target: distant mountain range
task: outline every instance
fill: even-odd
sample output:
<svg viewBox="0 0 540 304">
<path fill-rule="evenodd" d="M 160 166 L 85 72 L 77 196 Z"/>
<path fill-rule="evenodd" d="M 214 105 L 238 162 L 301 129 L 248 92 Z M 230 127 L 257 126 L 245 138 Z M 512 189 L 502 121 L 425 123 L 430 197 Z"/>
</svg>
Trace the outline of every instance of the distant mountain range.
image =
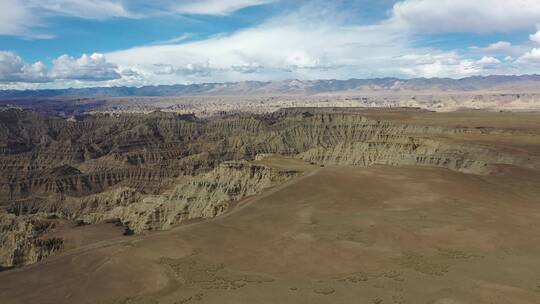
<svg viewBox="0 0 540 304">
<path fill-rule="evenodd" d="M 18 90 L 0 90 L 0 98 L 4 99 L 17 98 L 87 97 L 85 98 L 99 97 L 157 96 L 225 95 L 260 95 L 283 94 L 314 94 L 338 92 L 387 91 L 424 91 L 428 90 L 441 91 L 506 91 L 529 92 L 540 92 L 540 75 L 506 76 L 476 76 L 459 79 L 443 78 L 424 78 L 406 79 L 390 78 L 335 80 L 292 80 L 263 82 L 251 81 L 228 83 L 212 83 L 181 85 L 167 85 L 136 87 L 101 87 L 72 89 Z"/>
</svg>

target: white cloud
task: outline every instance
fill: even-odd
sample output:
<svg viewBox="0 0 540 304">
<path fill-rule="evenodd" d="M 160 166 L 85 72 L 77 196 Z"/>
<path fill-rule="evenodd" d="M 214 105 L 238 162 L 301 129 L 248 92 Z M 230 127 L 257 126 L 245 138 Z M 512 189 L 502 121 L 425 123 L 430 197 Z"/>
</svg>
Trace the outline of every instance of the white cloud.
<svg viewBox="0 0 540 304">
<path fill-rule="evenodd" d="M 498 41 L 500 42 L 492 43 L 485 47 L 481 47 L 475 46 L 469 48 L 469 50 L 476 55 L 487 56 L 501 56 L 499 57 L 506 56 L 519 56 L 531 48 L 526 44 L 513 44 L 509 42 L 505 41 Z"/>
<path fill-rule="evenodd" d="M 28 4 L 27 7 L 81 18 L 94 19 L 101 19 L 113 17 L 117 17 L 138 18 L 157 15 L 174 13 L 187 14 L 214 15 L 227 15 L 246 7 L 262 5 L 276 1 L 277 0 L 156 0 L 152 1 L 142 0 L 27 0 Z"/>
<path fill-rule="evenodd" d="M 231 69 L 236 72 L 244 73 L 245 74 L 249 74 L 260 73 L 264 71 L 264 67 L 257 63 L 246 63 L 241 65 L 231 66 Z"/>
<path fill-rule="evenodd" d="M 132 16 L 125 6 L 122 1 L 114 0 L 27 0 L 26 8 L 32 9 L 34 14 L 39 13 L 39 11 L 64 15 L 87 19 L 104 19 L 112 17 L 128 17 Z"/>
<path fill-rule="evenodd" d="M 0 82 L 9 83 L 40 83 L 71 80 L 87 82 L 99 82 L 124 78 L 129 80 L 140 76 L 135 69 L 125 69 L 121 70 L 114 64 L 108 62 L 103 54 L 82 55 L 79 59 L 66 55 L 62 55 L 53 61 L 53 67 L 50 71 L 45 64 L 41 62 L 37 62 L 32 64 L 27 63 L 19 56 L 12 52 L 0 51 Z"/>
<path fill-rule="evenodd" d="M 185 14 L 216 15 L 227 15 L 244 8 L 273 2 L 276 0 L 156 0 L 152 1 L 142 0 L 28 0 L 28 7 L 66 15 L 89 19 L 103 19 L 113 17 L 139 18 L 156 15 L 176 13 Z"/>
<path fill-rule="evenodd" d="M 0 0 L 0 35 L 10 35 L 28 38 L 50 38 L 53 36 L 42 32 L 46 25 L 45 18 L 57 15 L 70 16 L 89 19 L 103 19 L 111 17 L 125 17 L 129 16 L 122 3 L 112 0 L 27 0 L 23 1 L 17 0 Z"/>
<path fill-rule="evenodd" d="M 435 1 L 427 0 L 404 0 L 394 5 L 392 13 L 392 21 L 402 25 L 408 29 L 420 32 L 474 32 L 478 33 L 495 32 L 508 32 L 533 28 L 540 19 L 540 0 L 514 0 L 510 1 L 502 0 L 439 0 Z"/>
<path fill-rule="evenodd" d="M 504 51 L 509 49 L 513 46 L 512 45 L 510 42 L 504 41 L 500 41 L 489 45 L 485 50 L 490 51 Z"/>
<path fill-rule="evenodd" d="M 528 52 L 532 46 L 516 45 L 506 41 L 500 41 L 484 47 L 473 47 L 462 52 L 450 52 L 429 48 L 419 48 L 412 44 L 421 26 L 431 27 L 432 17 L 422 15 L 432 9 L 439 25 L 432 26 L 432 31 L 459 31 L 462 21 L 469 24 L 471 31 L 494 31 L 498 27 L 492 19 L 498 17 L 499 9 L 506 9 L 507 5 L 500 1 L 479 0 L 475 2 L 460 0 L 449 1 L 405 0 L 396 5 L 388 19 L 373 25 L 357 25 L 346 22 L 336 12 L 315 6 L 309 6 L 288 15 L 277 16 L 254 27 L 193 42 L 188 35 L 180 36 L 171 40 L 106 54 L 83 55 L 79 58 L 64 55 L 53 61 L 53 66 L 48 73 L 45 67 L 22 64 L 28 74 L 43 75 L 56 81 L 55 85 L 89 86 L 99 82 L 108 85 L 132 85 L 261 80 L 340 78 L 365 78 L 390 76 L 407 77 L 452 77 L 457 78 L 475 75 L 493 74 L 510 71 L 513 65 L 536 59 L 535 50 Z M 243 7 L 271 2 L 266 0 L 188 1 L 157 0 L 146 5 L 155 9 L 174 6 L 176 12 L 214 14 L 226 14 Z M 70 3 L 74 6 L 49 7 L 48 11 L 69 14 L 78 14 L 82 17 L 96 18 L 93 4 L 100 2 L 122 4 L 122 9 L 110 9 L 109 15 L 142 17 L 134 7 L 143 0 L 135 0 L 128 6 L 126 1 L 98 0 L 76 6 L 79 0 L 43 0 L 43 5 L 54 3 Z M 508 18 L 515 15 L 517 10 L 532 3 L 528 0 L 520 0 L 524 6 L 509 9 Z M 472 24 L 468 9 L 476 16 L 479 27 Z M 523 16 L 529 20 L 535 9 L 528 7 L 530 11 Z M 487 5 L 485 11 L 479 12 L 478 3 Z M 506 58 L 503 63 L 497 58 Z M 510 22 L 504 18 L 499 22 Z M 509 28 L 520 28 L 519 24 Z M 498 10 L 492 6 L 497 3 Z M 462 13 L 464 18 L 457 18 Z"/>
<path fill-rule="evenodd" d="M 11 52 L 0 51 L 0 82 L 45 82 L 50 80 L 47 75 L 47 70 L 45 65 L 41 62 L 37 62 L 33 64 L 28 64 L 23 61 L 21 57 Z"/>
<path fill-rule="evenodd" d="M 163 15 L 180 14 L 221 15 L 228 15 L 243 8 L 271 3 L 277 0 L 155 0 L 151 1 L 143 0 L 23 0 L 0 0 L 0 35 L 10 35 L 37 38 L 49 38 L 53 35 L 36 32 L 36 29 L 45 29 L 47 19 L 54 16 L 67 16 L 85 19 L 94 19 L 101 20 L 111 18 L 143 18 Z"/>
<path fill-rule="evenodd" d="M 111 80 L 121 78 L 121 76 L 118 72 L 118 66 L 107 61 L 105 55 L 96 53 L 90 55 L 84 54 L 79 58 L 75 58 L 67 55 L 63 55 L 53 61 L 54 66 L 50 74 L 55 79 L 87 80 L 92 81 L 98 81 Z"/>
<path fill-rule="evenodd" d="M 25 33 L 29 31 L 28 26 L 31 25 L 31 21 L 33 19 L 30 13 L 22 4 L 19 0 L 0 0 L 0 35 L 16 35 L 25 36 Z"/>
<path fill-rule="evenodd" d="M 132 68 L 129 68 L 121 70 L 120 74 L 124 77 L 129 78 L 137 79 L 141 77 L 141 75 L 136 69 Z"/>
<path fill-rule="evenodd" d="M 517 59 L 517 62 L 520 63 L 540 63 L 540 48 L 535 48 L 527 52 Z"/>
<path fill-rule="evenodd" d="M 31 29 L 45 23 L 47 16 L 62 15 L 90 19 L 103 19 L 116 17 L 137 18 L 167 14 L 227 15 L 244 8 L 271 3 L 279 0 L 156 0 L 152 1 L 140 0 L 0 0 L 0 34 L 19 35 L 28 36 Z M 402 27 L 402 30 L 411 30 L 417 32 L 506 32 L 533 28 L 540 19 L 540 2 L 536 0 L 516 0 L 512 1 L 492 0 L 402 0 L 394 5 L 388 21 Z"/>
<path fill-rule="evenodd" d="M 436 77 L 450 77 L 459 78 L 479 74 L 483 71 L 482 67 L 471 60 L 464 59 L 454 52 L 445 52 L 443 53 L 433 54 L 429 53 L 423 54 L 412 54 L 399 57 L 394 64 L 396 64 L 403 73 L 411 77 L 425 77 L 429 78 Z"/>
<path fill-rule="evenodd" d="M 229 35 L 213 37 L 205 40 L 169 45 L 146 46 L 106 54 L 110 61 L 122 66 L 134 66 L 151 74 L 172 75 L 168 77 L 160 77 L 162 81 L 171 83 L 201 81 L 196 78 L 207 78 L 209 73 L 176 73 L 180 68 L 187 72 L 185 67 L 207 62 L 205 69 L 211 71 L 212 81 L 260 80 L 292 78 L 333 78 L 383 76 L 385 68 L 392 68 L 387 59 L 409 51 L 406 38 L 403 33 L 389 25 L 359 26 L 336 23 L 334 16 L 321 16 L 310 11 L 306 11 L 301 14 L 297 13 L 273 19 L 253 28 L 243 30 Z"/>
<path fill-rule="evenodd" d="M 511 59 L 508 63 L 510 68 L 514 74 L 538 74 L 538 70 L 540 67 L 540 48 L 532 48 L 527 51 L 520 56 Z"/>
<path fill-rule="evenodd" d="M 480 32 L 503 31 L 534 27 L 540 17 L 540 2 L 531 0 L 518 0 L 521 4 L 492 0 L 467 1 L 463 0 L 404 0 L 395 5 L 388 19 L 374 25 L 360 26 L 340 22 L 341 18 L 314 6 L 308 6 L 297 12 L 268 21 L 256 27 L 199 41 L 155 46 L 145 46 L 111 53 L 107 55 L 111 61 L 121 66 L 134 66 L 144 71 L 151 81 L 172 83 L 183 82 L 257 80 L 300 78 L 306 79 L 393 76 L 422 77 L 461 77 L 488 73 L 505 72 L 512 61 L 502 62 L 495 57 L 518 56 L 526 52 L 525 45 L 515 45 L 506 41 L 500 41 L 484 47 L 474 47 L 469 49 L 482 59 L 476 60 L 454 52 L 444 52 L 434 49 L 417 48 L 410 44 L 414 35 L 428 28 L 436 32 L 455 31 Z M 202 73 L 189 73 L 186 66 L 199 64 L 207 61 Z"/>
<path fill-rule="evenodd" d="M 211 76 L 213 72 L 218 70 L 214 68 L 211 68 L 208 62 L 202 63 L 189 63 L 184 65 L 180 67 L 176 67 L 170 64 L 154 64 L 150 72 L 156 75 L 175 75 L 186 76 L 192 78 L 207 78 Z"/>
<path fill-rule="evenodd" d="M 144 71 L 150 81 L 160 83 L 185 83 L 209 81 L 278 80 L 295 78 L 306 79 L 333 78 L 364 78 L 389 76 L 408 77 L 463 77 L 494 72 L 502 64 L 496 57 L 485 55 L 479 60 L 468 59 L 455 52 L 444 52 L 434 49 L 417 48 L 409 44 L 413 41 L 410 33 L 394 22 L 384 22 L 375 25 L 359 26 L 340 22 L 341 18 L 334 16 L 332 12 L 304 10 L 295 13 L 270 20 L 256 27 L 199 41 L 165 45 L 144 46 L 106 54 L 110 61 L 122 66 L 134 66 Z M 186 73 L 186 66 L 199 64 L 206 61 L 204 68 L 205 73 Z M 488 47 L 492 50 L 513 47 L 509 42 L 499 42 Z"/>
<path fill-rule="evenodd" d="M 488 56 L 483 56 L 479 61 L 478 59 L 477 64 L 484 65 L 495 65 L 501 63 L 501 61 L 494 57 Z"/>
<path fill-rule="evenodd" d="M 470 49 L 481 52 L 504 52 L 509 50 L 513 48 L 512 43 L 511 43 L 507 41 L 500 41 L 491 44 L 485 47 L 478 47 L 476 46 L 470 47 Z"/>
<path fill-rule="evenodd" d="M 151 45 L 158 45 L 175 44 L 180 43 L 192 37 L 192 35 L 190 34 L 183 34 L 183 35 L 166 40 L 152 42 Z"/>
<path fill-rule="evenodd" d="M 540 44 L 540 29 L 535 33 L 530 35 L 529 38 L 532 41 L 536 43 Z"/>
<path fill-rule="evenodd" d="M 199 1 L 180 1 L 180 3 L 174 7 L 175 11 L 180 13 L 191 14 L 214 15 L 227 15 L 232 13 L 236 11 L 247 7 L 260 5 L 270 3 L 276 0 L 201 0 Z"/>
<path fill-rule="evenodd" d="M 191 63 L 187 64 L 184 68 L 177 70 L 177 73 L 179 73 L 190 76 L 203 77 L 208 77 L 212 75 L 212 68 L 210 67 L 208 62 L 204 63 Z"/>
<path fill-rule="evenodd" d="M 475 62 L 475 64 L 479 66 L 483 71 L 490 71 L 490 72 L 494 70 L 502 71 L 505 67 L 503 66 L 501 61 L 497 58 L 490 56 L 483 56 L 483 57 Z"/>
</svg>

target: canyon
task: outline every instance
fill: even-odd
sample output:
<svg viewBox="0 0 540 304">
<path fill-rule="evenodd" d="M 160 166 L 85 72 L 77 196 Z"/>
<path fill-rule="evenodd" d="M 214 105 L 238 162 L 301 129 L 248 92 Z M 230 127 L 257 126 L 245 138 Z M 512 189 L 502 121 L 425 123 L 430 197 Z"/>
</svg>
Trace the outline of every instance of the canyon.
<svg viewBox="0 0 540 304">
<path fill-rule="evenodd" d="M 540 114 L 532 112 L 500 112 L 472 111 L 434 112 L 420 108 L 388 108 L 348 107 L 300 107 L 201 115 L 160 110 L 83 112 L 67 116 L 47 111 L 31 111 L 9 107 L 0 110 L 0 298 L 2 303 L 322 303 L 337 303 L 359 299 L 367 303 L 433 303 L 437 304 L 494 303 L 535 303 L 540 300 L 540 279 L 537 275 L 540 234 L 536 224 L 540 216 Z"/>
</svg>

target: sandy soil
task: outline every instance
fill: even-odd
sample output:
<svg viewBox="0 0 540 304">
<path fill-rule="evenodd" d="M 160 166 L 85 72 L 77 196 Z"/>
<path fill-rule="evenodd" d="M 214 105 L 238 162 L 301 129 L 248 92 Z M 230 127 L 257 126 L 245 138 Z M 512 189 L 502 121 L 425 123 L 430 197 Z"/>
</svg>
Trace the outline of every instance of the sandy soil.
<svg viewBox="0 0 540 304">
<path fill-rule="evenodd" d="M 540 303 L 540 172 L 500 166 L 498 173 L 486 176 L 468 175 L 441 169 L 402 167 L 380 167 L 366 168 L 313 166 L 294 160 L 271 158 L 263 162 L 270 165 L 304 170 L 304 175 L 257 196 L 245 199 L 230 213 L 214 220 L 184 225 L 169 231 L 140 236 L 113 238 L 104 241 L 81 243 L 78 247 L 36 265 L 0 273 L 0 303 L 276 303 L 473 304 Z"/>
</svg>

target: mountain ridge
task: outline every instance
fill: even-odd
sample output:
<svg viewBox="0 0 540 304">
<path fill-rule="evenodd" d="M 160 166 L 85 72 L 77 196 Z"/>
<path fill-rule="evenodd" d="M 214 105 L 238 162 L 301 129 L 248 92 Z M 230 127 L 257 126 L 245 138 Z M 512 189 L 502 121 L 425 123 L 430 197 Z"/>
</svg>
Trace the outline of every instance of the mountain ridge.
<svg viewBox="0 0 540 304">
<path fill-rule="evenodd" d="M 0 90 L 0 99 L 16 98 L 79 97 L 118 97 L 141 96 L 189 96 L 212 95 L 251 95 L 292 94 L 305 95 L 341 92 L 383 91 L 424 91 L 428 90 L 447 91 L 470 91 L 489 90 L 496 91 L 505 90 L 528 91 L 540 91 L 540 75 L 492 75 L 490 76 L 473 76 L 459 79 L 447 78 L 421 78 L 403 79 L 391 77 L 382 78 L 338 80 L 334 79 L 322 80 L 306 80 L 292 79 L 280 81 L 254 81 L 166 85 L 134 87 L 121 86 L 115 87 L 102 87 L 28 90 Z"/>
</svg>

